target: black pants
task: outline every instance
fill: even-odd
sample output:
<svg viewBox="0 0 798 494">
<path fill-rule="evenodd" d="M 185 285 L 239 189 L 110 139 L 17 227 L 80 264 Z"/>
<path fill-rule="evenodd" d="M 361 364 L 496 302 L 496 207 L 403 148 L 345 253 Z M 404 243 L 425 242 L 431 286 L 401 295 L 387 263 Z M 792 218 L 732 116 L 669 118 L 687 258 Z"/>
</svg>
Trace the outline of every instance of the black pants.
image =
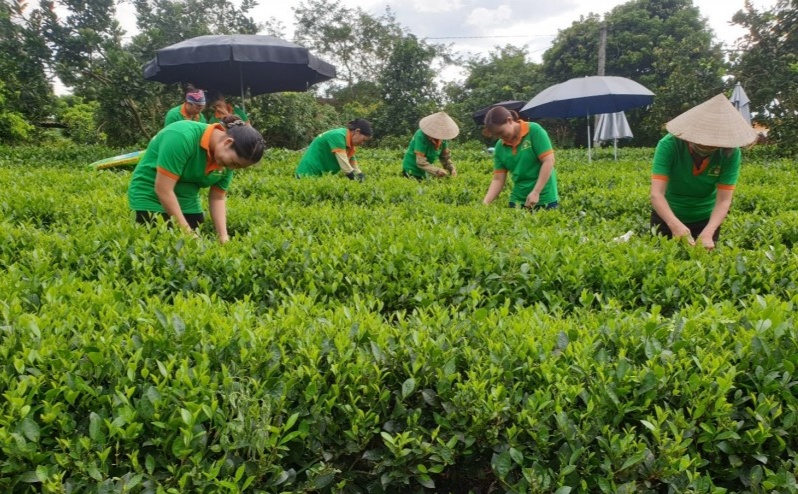
<svg viewBox="0 0 798 494">
<path fill-rule="evenodd" d="M 545 204 L 536 204 L 533 208 L 529 208 L 523 205 L 520 205 L 514 202 L 509 202 L 509 208 L 516 208 L 520 207 L 523 209 L 527 209 L 531 211 L 534 210 L 547 210 L 556 209 L 560 206 L 557 201 Z"/>
<path fill-rule="evenodd" d="M 164 221 L 168 222 L 171 228 L 171 218 L 167 213 L 163 213 L 144 211 L 136 211 L 136 222 L 140 224 L 151 225 L 155 224 L 158 217 L 162 217 Z M 191 229 L 197 229 L 204 220 L 204 213 L 188 213 L 190 214 L 183 213 Z"/>
<path fill-rule="evenodd" d="M 673 234 L 668 226 L 656 212 L 652 211 L 651 218 L 651 227 L 656 229 L 657 232 L 668 238 L 672 238 Z M 685 225 L 690 230 L 692 238 L 697 238 L 709 222 L 709 219 L 691 223 L 684 223 Z M 720 230 L 719 226 L 713 235 L 713 241 L 717 242 L 719 238 Z"/>
<path fill-rule="evenodd" d="M 417 176 L 411 174 L 405 170 L 403 170 L 402 175 L 406 178 L 411 178 L 415 179 L 420 182 L 424 180 L 426 178 Z"/>
</svg>

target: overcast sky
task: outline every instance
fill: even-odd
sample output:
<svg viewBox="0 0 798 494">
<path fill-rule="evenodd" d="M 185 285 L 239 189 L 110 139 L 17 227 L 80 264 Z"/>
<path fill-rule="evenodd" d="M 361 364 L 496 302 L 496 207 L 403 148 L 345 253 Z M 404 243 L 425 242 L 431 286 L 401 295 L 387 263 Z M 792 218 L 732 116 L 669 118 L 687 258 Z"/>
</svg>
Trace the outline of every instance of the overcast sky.
<svg viewBox="0 0 798 494">
<path fill-rule="evenodd" d="M 539 0 L 407 0 L 396 1 L 376 0 L 337 0 L 340 4 L 350 7 L 358 6 L 376 15 L 382 14 L 388 6 L 395 14 L 398 22 L 417 36 L 437 42 L 453 43 L 456 51 L 462 54 L 485 54 L 491 51 L 495 46 L 509 44 L 526 47 L 533 61 L 540 62 L 543 54 L 559 31 L 591 13 L 603 14 L 628 0 L 557 0 L 544 2 Z M 718 38 L 729 49 L 734 48 L 736 39 L 745 33 L 739 27 L 729 25 L 733 14 L 744 7 L 744 0 L 692 0 Z M 258 20 L 276 18 L 283 22 L 288 31 L 288 37 L 292 37 L 294 20 L 293 10 L 302 0 L 263 0 L 262 5 L 256 6 L 254 17 Z M 769 7 L 775 4 L 775 0 L 753 0 L 756 8 Z"/>
<path fill-rule="evenodd" d="M 509 44 L 526 47 L 532 61 L 540 62 L 544 53 L 558 32 L 591 13 L 604 14 L 629 0 L 557 0 L 544 2 L 539 0 L 401 0 L 397 1 L 375 0 L 338 0 L 339 4 L 352 8 L 359 7 L 375 15 L 382 15 L 389 6 L 399 23 L 420 38 L 425 38 L 432 42 L 452 44 L 454 51 L 462 55 L 486 55 L 496 46 Z M 744 7 L 744 0 L 692 0 L 726 49 L 734 48 L 736 40 L 745 33 L 739 27 L 730 25 L 733 14 Z M 252 13 L 257 22 L 264 22 L 272 18 L 282 22 L 286 30 L 286 38 L 293 41 L 294 8 L 301 4 L 301 0 L 261 0 Z M 129 36 L 136 33 L 134 8 L 126 2 L 120 5 L 117 17 Z M 759 9 L 775 5 L 776 0 L 752 0 L 755 7 Z M 451 70 L 447 78 L 456 79 L 462 75 Z M 57 85 L 57 93 L 62 94 L 65 90 Z"/>
</svg>

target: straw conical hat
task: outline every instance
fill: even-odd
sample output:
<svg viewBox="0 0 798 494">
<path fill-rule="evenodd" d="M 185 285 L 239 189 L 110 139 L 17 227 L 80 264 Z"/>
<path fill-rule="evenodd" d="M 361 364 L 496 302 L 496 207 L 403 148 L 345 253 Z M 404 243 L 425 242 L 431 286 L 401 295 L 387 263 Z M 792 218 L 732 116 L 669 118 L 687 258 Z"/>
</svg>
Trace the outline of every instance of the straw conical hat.
<svg viewBox="0 0 798 494">
<path fill-rule="evenodd" d="M 688 110 L 670 121 L 666 125 L 667 130 L 677 138 L 700 145 L 724 148 L 735 148 L 748 145 L 757 140 L 757 134 L 741 115 L 723 94 L 720 94 Z"/>
<path fill-rule="evenodd" d="M 448 116 L 445 112 L 438 112 L 420 119 L 419 127 L 424 134 L 435 139 L 447 140 L 455 138 L 459 133 L 459 128 L 452 118 Z"/>
</svg>

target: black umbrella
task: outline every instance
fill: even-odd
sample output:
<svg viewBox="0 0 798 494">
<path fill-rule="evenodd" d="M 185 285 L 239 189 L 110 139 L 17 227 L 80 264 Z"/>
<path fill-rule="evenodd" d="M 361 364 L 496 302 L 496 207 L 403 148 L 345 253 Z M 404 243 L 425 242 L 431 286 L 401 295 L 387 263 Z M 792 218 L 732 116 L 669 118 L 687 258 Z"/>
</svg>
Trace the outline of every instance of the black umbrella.
<svg viewBox="0 0 798 494">
<path fill-rule="evenodd" d="M 306 91 L 311 85 L 336 77 L 336 70 L 334 66 L 317 58 L 305 48 L 278 38 L 262 35 L 209 35 L 192 38 L 157 50 L 156 58 L 144 65 L 143 69 L 144 79 L 165 83 L 186 82 L 203 89 L 215 89 L 227 94 L 243 94 L 247 88 L 251 95 L 287 91 Z"/>
<path fill-rule="evenodd" d="M 477 126 L 478 125 L 484 125 L 484 120 L 487 113 L 490 109 L 497 106 L 501 106 L 506 108 L 509 110 L 519 111 L 526 103 L 526 101 L 508 100 L 509 101 L 504 101 L 485 107 L 474 112 L 472 116 Z"/>
</svg>

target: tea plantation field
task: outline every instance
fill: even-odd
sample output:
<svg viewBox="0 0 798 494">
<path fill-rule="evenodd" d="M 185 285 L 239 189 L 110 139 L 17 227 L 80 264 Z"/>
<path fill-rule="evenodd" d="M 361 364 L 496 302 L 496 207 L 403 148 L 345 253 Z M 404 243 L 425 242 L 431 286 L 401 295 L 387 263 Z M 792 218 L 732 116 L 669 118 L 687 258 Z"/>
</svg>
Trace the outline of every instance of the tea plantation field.
<svg viewBox="0 0 798 494">
<path fill-rule="evenodd" d="M 130 171 L 90 171 L 86 163 L 122 150 L 78 148 L 0 148 L 0 492 L 7 493 L 503 493 L 798 493 L 798 327 L 796 323 L 798 272 L 798 209 L 795 161 L 770 159 L 756 149 L 746 155 L 732 210 L 714 252 L 650 236 L 648 190 L 652 150 L 621 150 L 618 163 L 604 149 L 590 165 L 583 150 L 557 153 L 561 209 L 532 213 L 506 208 L 508 189 L 491 207 L 480 204 L 491 179 L 492 160 L 483 150 L 453 149 L 459 177 L 421 183 L 399 177 L 402 151 L 364 149 L 358 153 L 368 180 L 362 184 L 335 177 L 295 180 L 292 173 L 300 153 L 269 149 L 260 165 L 238 173 L 228 197 L 229 244 L 218 245 L 209 221 L 199 240 L 166 229 L 135 226 L 125 198 Z M 612 240 L 630 230 L 634 233 L 627 243 Z"/>
</svg>

